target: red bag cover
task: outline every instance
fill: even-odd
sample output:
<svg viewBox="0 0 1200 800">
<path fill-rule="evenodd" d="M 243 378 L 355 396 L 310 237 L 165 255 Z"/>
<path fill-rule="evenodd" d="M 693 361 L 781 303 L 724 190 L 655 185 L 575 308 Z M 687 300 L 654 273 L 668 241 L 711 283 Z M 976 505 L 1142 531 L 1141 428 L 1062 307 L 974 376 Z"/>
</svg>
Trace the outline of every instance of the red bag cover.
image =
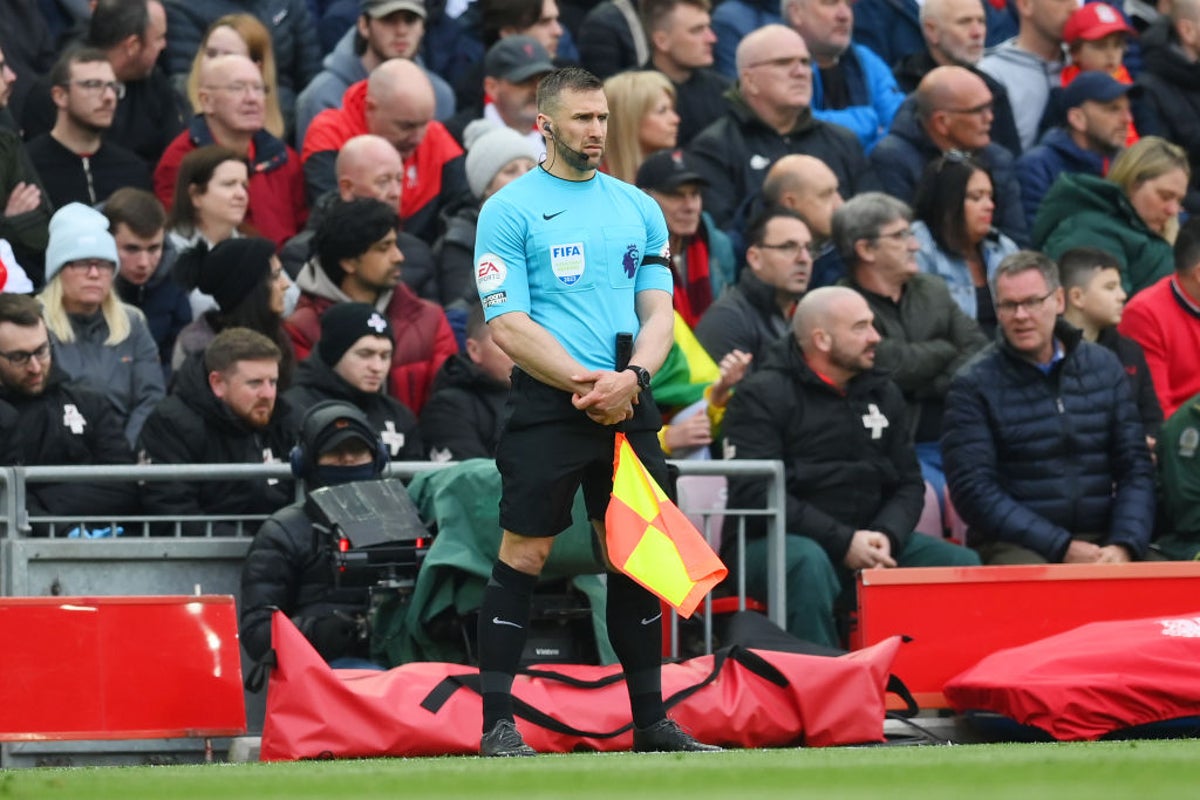
<svg viewBox="0 0 1200 800">
<path fill-rule="evenodd" d="M 449 663 L 410 663 L 388 671 L 332 670 L 284 614 L 275 612 L 271 634 L 277 662 L 271 673 L 261 748 L 262 761 L 310 758 L 384 756 L 407 757 L 478 753 L 483 708 L 478 692 L 458 686 L 478 679 L 477 668 Z M 713 680 L 671 706 L 670 715 L 701 741 L 728 746 L 822 746 L 883 741 L 886 684 L 901 638 L 893 637 L 866 649 L 835 658 L 743 649 L 742 660 L 758 666 L 756 671 L 729 657 Z M 595 681 L 608 684 L 593 688 L 538 676 L 518 675 L 513 686 L 518 726 L 528 743 L 540 752 L 569 752 L 579 749 L 610 751 L 631 749 L 629 698 L 618 666 L 563 665 L 552 668 L 582 684 Z M 663 666 L 663 689 L 666 700 L 709 679 L 718 654 Z M 559 722 L 551 727 L 573 729 L 574 733 L 551 729 L 528 720 L 540 710 Z M 521 714 L 530 705 L 534 713 Z"/>
<path fill-rule="evenodd" d="M 1093 740 L 1114 730 L 1200 714 L 1200 613 L 1188 618 L 1153 618 L 1092 623 L 1018 647 L 997 651 L 949 681 L 942 691 L 956 711 L 985 710 L 999 713 L 1020 723 L 1040 728 L 1059 740 Z"/>
</svg>

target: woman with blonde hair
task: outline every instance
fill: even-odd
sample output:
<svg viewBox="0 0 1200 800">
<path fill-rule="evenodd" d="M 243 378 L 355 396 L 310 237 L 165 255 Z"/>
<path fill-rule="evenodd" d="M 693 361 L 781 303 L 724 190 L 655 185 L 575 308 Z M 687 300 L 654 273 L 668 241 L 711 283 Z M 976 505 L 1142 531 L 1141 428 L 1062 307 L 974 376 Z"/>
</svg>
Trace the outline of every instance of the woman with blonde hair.
<svg viewBox="0 0 1200 800">
<path fill-rule="evenodd" d="M 1174 271 L 1173 241 L 1178 230 L 1178 217 L 1190 182 L 1190 167 L 1185 150 L 1160 137 L 1147 135 L 1119 154 L 1112 164 L 1107 179 L 1080 173 L 1065 173 L 1059 176 L 1043 200 L 1033 228 L 1034 243 L 1053 259 L 1076 247 L 1089 246 L 1104 249 L 1119 260 L 1124 291 L 1130 296 Z"/>
<path fill-rule="evenodd" d="M 676 147 L 679 122 L 679 117 L 675 110 L 676 91 L 668 78 L 660 72 L 647 70 L 620 73 L 606 80 L 604 86 L 610 112 L 604 171 L 613 176 L 629 183 L 634 184 L 638 168 L 648 155 L 658 150 Z"/>
<path fill-rule="evenodd" d="M 46 284 L 38 299 L 42 302 L 43 312 L 52 345 L 54 366 L 108 398 L 123 426 L 126 438 L 132 448 L 148 415 L 164 396 L 163 374 L 155 341 L 140 310 L 121 301 L 113 290 L 113 280 L 120 264 L 116 243 L 105 216 L 84 204 L 70 203 L 54 214 L 49 225 L 49 242 L 46 252 Z M 83 421 L 72 421 L 64 418 L 63 425 L 87 424 Z"/>
<path fill-rule="evenodd" d="M 285 140 L 286 125 L 279 103 L 275 58 L 270 33 L 258 18 L 248 13 L 235 13 L 220 17 L 209 27 L 196 52 L 191 69 L 186 78 L 185 93 L 194 112 L 201 113 L 199 90 L 201 69 L 206 60 L 223 55 L 240 55 L 251 59 L 259 68 L 266 88 L 264 128 L 275 137 Z"/>
</svg>

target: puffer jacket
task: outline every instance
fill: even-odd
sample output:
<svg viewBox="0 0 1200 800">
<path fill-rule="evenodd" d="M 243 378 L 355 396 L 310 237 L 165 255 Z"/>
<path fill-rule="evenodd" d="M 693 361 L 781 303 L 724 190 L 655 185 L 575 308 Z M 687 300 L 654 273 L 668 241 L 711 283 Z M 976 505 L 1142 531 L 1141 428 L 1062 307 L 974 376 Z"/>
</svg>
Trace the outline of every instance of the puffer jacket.
<svg viewBox="0 0 1200 800">
<path fill-rule="evenodd" d="M 1125 372 L 1116 356 L 1102 346 L 1083 341 L 1080 331 L 1059 320 L 1054 332 L 1066 352 L 1047 374 L 1021 356 L 1001 336 L 956 375 L 947 397 L 942 439 L 943 461 L 952 501 L 968 528 L 968 544 L 1003 540 L 1034 550 L 1053 562 L 1061 561 L 1075 533 L 1106 534 L 1105 544 L 1121 544 L 1140 557 L 1149 543 L 1155 515 L 1154 478 L 1143 429 Z"/>
</svg>

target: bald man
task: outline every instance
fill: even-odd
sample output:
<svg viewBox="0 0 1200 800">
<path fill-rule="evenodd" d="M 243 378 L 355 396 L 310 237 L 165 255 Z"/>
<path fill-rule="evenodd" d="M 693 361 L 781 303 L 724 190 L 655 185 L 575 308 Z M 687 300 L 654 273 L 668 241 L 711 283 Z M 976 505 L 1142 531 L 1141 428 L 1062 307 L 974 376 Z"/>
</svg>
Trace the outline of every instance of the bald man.
<svg viewBox="0 0 1200 800">
<path fill-rule="evenodd" d="M 767 207 L 778 206 L 794 211 L 802 217 L 811 234 L 812 273 L 808 284 L 810 289 L 833 285 L 845 274 L 843 262 L 832 240 L 832 216 L 843 203 L 836 174 L 822 161 L 809 155 L 789 155 L 777 160 L 768 172 L 762 190 L 764 203 Z"/>
<path fill-rule="evenodd" d="M 246 56 L 229 54 L 206 60 L 200 74 L 199 99 L 201 112 L 194 116 L 188 127 L 169 144 L 154 173 L 154 192 L 169 211 L 172 204 L 179 165 L 185 155 L 198 147 L 219 144 L 246 155 L 250 168 L 249 203 L 245 223 L 280 246 L 302 229 L 308 214 L 304 193 L 304 178 L 300 160 L 294 150 L 264 129 L 266 86 L 259 67 Z"/>
<path fill-rule="evenodd" d="M 792 318 L 792 334 L 772 345 L 756 372 L 742 382 L 728 406 L 724 423 L 726 457 L 741 459 L 778 459 L 784 463 L 787 498 L 786 570 L 787 630 L 795 636 L 832 647 L 842 646 L 835 618 L 835 604 L 854 571 L 862 569 L 942 565 L 969 566 L 981 563 L 973 551 L 912 531 L 923 508 L 924 484 L 907 428 L 905 403 L 899 388 L 874 368 L 876 349 L 881 340 L 873 325 L 873 315 L 862 295 L 846 287 L 824 287 L 805 294 Z M 746 586 L 750 593 L 765 598 L 769 560 L 763 517 L 747 519 Z M 759 479 L 730 479 L 729 504 L 739 508 L 764 508 L 767 500 L 765 484 Z M 723 552 L 727 564 L 737 564 L 737 537 L 726 535 Z"/>
<path fill-rule="evenodd" d="M 303 147 L 304 176 L 309 200 L 313 201 L 337 186 L 335 161 L 339 150 L 353 137 L 367 133 L 382 137 L 395 149 L 403 162 L 404 176 L 400 213 L 405 230 L 431 245 L 436 240 L 439 213 L 445 208 L 459 204 L 469 197 L 461 148 L 442 124 L 434 119 L 436 101 L 433 88 L 420 66 L 406 59 L 398 58 L 382 62 L 368 78 L 347 88 L 341 108 L 326 109 L 315 117 L 307 132 Z"/>
<path fill-rule="evenodd" d="M 977 66 L 984 53 L 986 38 L 990 31 L 984 0 L 925 0 L 920 9 L 920 25 L 925 47 L 915 51 L 894 63 L 893 72 L 901 90 L 907 94 L 914 92 L 923 77 L 938 66 L 959 66 L 969 69 L 984 80 L 992 94 L 994 118 L 991 129 L 992 140 L 1017 156 L 1023 151 L 1005 86 L 986 73 L 979 71 Z M 855 5 L 856 21 L 862 9 L 861 2 Z"/>
<path fill-rule="evenodd" d="M 991 173 L 995 203 L 994 226 L 1022 246 L 1029 242 L 1029 232 L 1021 204 L 1020 190 L 1011 153 L 991 140 L 991 127 L 994 117 L 994 99 L 983 78 L 966 68 L 958 66 L 939 66 L 929 72 L 921 81 L 915 93 L 901 106 L 890 132 L 871 153 L 870 159 L 884 191 L 910 205 L 914 203 L 917 186 L 928 163 L 951 151 L 968 152 L 986 166 Z"/>
<path fill-rule="evenodd" d="M 813 80 L 811 56 L 802 36 L 784 25 L 767 25 L 744 37 L 737 49 L 739 84 L 729 92 L 729 110 L 695 137 L 688 148 L 696 169 L 709 184 L 703 195 L 704 205 L 718 225 L 741 242 L 751 205 L 760 191 L 768 168 L 778 159 L 789 154 L 808 154 L 825 162 L 833 170 L 847 195 L 876 187 L 876 181 L 866 161 L 861 143 L 846 127 L 813 118 L 811 106 Z"/>
</svg>

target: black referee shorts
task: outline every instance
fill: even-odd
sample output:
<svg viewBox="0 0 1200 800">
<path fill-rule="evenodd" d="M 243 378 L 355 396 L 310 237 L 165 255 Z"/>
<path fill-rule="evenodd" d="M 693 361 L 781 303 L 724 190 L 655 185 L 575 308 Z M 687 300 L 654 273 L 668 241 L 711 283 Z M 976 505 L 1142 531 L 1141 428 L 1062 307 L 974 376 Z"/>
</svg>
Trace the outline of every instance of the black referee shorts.
<svg viewBox="0 0 1200 800">
<path fill-rule="evenodd" d="M 497 448 L 496 461 L 503 481 L 499 520 L 502 528 L 522 536 L 539 537 L 556 536 L 571 525 L 571 508 L 577 491 L 582 484 L 588 518 L 603 520 L 611 492 L 616 426 L 599 425 L 571 405 L 571 394 L 540 383 L 518 369 L 513 371 L 513 383 L 506 408 L 504 425 Z M 622 426 L 631 445 L 656 481 L 669 492 L 667 466 L 656 435 L 662 420 L 649 392 L 643 392 L 632 419 Z"/>
</svg>

